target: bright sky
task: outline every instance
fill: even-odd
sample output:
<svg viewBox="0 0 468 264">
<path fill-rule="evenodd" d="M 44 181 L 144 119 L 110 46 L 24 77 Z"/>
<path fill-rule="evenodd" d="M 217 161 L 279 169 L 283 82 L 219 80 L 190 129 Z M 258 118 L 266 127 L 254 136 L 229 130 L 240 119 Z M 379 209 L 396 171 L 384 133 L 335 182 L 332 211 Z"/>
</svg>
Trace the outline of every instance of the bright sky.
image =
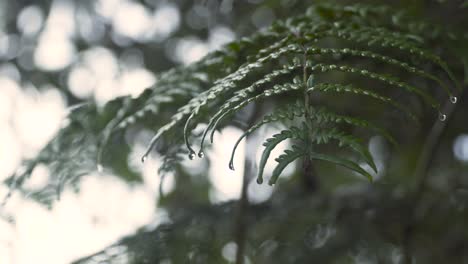
<svg viewBox="0 0 468 264">
<path fill-rule="evenodd" d="M 95 174 L 84 177 L 79 194 L 66 189 L 50 211 L 37 203 L 15 193 L 5 208 L 0 208 L 0 214 L 12 216 L 15 222 L 9 222 L 0 217 L 0 264 L 27 264 L 36 263 L 63 264 L 102 249 L 124 236 L 132 233 L 142 226 L 160 221 L 156 202 L 159 178 L 156 174 L 158 163 L 157 157 L 151 157 L 144 165 L 138 162 L 145 146 L 137 143 L 133 148 L 134 154 L 131 161 L 143 175 L 144 185 L 130 186 L 115 176 L 104 174 Z M 78 54 L 72 40 L 77 34 L 86 39 L 99 39 L 100 27 L 92 16 L 82 10 L 76 10 L 71 1 L 57 0 L 53 5 L 50 16 L 46 19 L 42 10 L 35 6 L 26 6 L 17 18 L 17 25 L 22 33 L 21 37 L 39 35 L 38 45 L 34 49 L 33 62 L 37 68 L 46 71 L 60 71 L 67 67 L 71 70 L 66 74 L 67 89 L 79 98 L 94 100 L 101 105 L 119 95 L 137 95 L 156 82 L 154 74 L 145 69 L 143 56 L 137 50 L 118 56 L 105 47 L 94 47 Z M 5 63 L 0 65 L 0 147 L 0 181 L 12 174 L 24 159 L 33 157 L 54 135 L 61 126 L 65 115 L 67 103 L 61 93 L 53 87 L 36 87 L 22 79 L 17 68 L 11 64 Z M 163 41 L 179 27 L 181 17 L 177 7 L 169 3 L 151 11 L 137 2 L 125 0 L 97 0 L 96 5 L 97 12 L 107 24 L 111 25 L 117 40 L 120 36 L 143 42 L 152 39 Z M 228 127 L 215 135 L 215 145 L 206 155 L 216 160 L 210 168 L 209 175 L 213 187 L 210 196 L 213 203 L 239 198 L 245 143 L 238 150 L 235 171 L 229 170 L 227 166 L 232 146 L 241 133 L 239 129 Z M 174 60 L 185 65 L 202 57 L 208 52 L 235 38 L 235 34 L 227 27 L 219 26 L 212 29 L 206 42 L 192 35 L 175 40 Z M 258 185 L 254 183 L 248 187 L 252 202 L 262 202 L 269 198 L 274 189 L 266 184 Z M 2 32 L 0 27 L 0 57 L 15 53 L 15 48 L 19 37 Z M 47 166 L 38 166 L 26 186 L 32 190 L 43 187 L 49 178 Z M 454 153 L 459 160 L 468 161 L 468 134 L 458 136 L 454 144 Z M 164 189 L 167 193 L 178 183 L 172 176 L 167 179 Z M 196 169 L 203 162 L 197 159 L 183 164 L 190 169 Z M 222 253 L 228 258 L 235 249 L 227 244 Z M 274 150 L 273 156 L 279 155 L 287 146 L 286 142 Z M 271 174 L 274 162 L 271 158 L 265 173 L 267 177 Z M 6 187 L 0 185 L 0 199 L 7 193 Z M 274 134 L 277 130 L 267 128 L 266 135 Z M 284 175 L 290 174 L 293 168 L 289 166 Z M 259 149 L 252 150 L 259 160 Z M 257 14 L 265 17 L 265 10 Z M 78 22 L 72 17 L 75 12 Z"/>
</svg>

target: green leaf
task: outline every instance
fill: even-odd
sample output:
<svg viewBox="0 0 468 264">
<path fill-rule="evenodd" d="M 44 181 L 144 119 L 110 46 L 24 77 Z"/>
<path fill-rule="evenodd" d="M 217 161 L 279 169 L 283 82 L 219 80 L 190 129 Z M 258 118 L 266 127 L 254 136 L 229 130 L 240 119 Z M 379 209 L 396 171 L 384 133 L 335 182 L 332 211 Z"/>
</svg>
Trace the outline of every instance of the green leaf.
<svg viewBox="0 0 468 264">
<path fill-rule="evenodd" d="M 335 128 L 321 128 L 313 131 L 312 138 L 314 140 L 319 144 L 328 143 L 332 139 L 337 140 L 340 147 L 348 146 L 363 158 L 368 165 L 377 173 L 377 168 L 374 161 L 372 156 L 366 146 L 363 145 L 361 139 L 357 138 L 352 135 L 347 134 L 339 131 Z"/>
<path fill-rule="evenodd" d="M 351 85 L 347 85 L 327 83 L 321 83 L 311 87 L 306 91 L 310 92 L 314 91 L 325 92 L 332 92 L 340 94 L 343 93 L 352 93 L 367 96 L 380 101 L 384 103 L 388 104 L 398 109 L 408 115 L 412 120 L 416 121 L 417 119 L 414 113 L 406 107 L 402 105 L 393 99 L 368 90 L 355 87 Z"/>
<path fill-rule="evenodd" d="M 327 109 L 328 108 L 322 107 L 318 108 L 310 107 L 310 113 L 309 118 L 313 121 L 321 123 L 337 123 L 335 124 L 343 123 L 357 127 L 365 128 L 370 129 L 375 131 L 387 139 L 391 143 L 395 146 L 399 145 L 397 142 L 385 129 L 366 120 L 358 117 L 353 117 L 336 113 Z"/>
<path fill-rule="evenodd" d="M 342 65 L 341 66 L 333 64 L 325 64 L 321 63 L 313 66 L 312 71 L 324 72 L 333 71 L 338 71 L 358 74 L 362 76 L 377 80 L 388 84 L 392 86 L 402 88 L 406 90 L 411 93 L 415 93 L 421 97 L 427 104 L 440 111 L 440 104 L 433 96 L 428 93 L 405 82 L 399 81 L 396 77 L 392 77 L 380 74 L 363 69 L 359 69 L 354 67 Z"/>
<path fill-rule="evenodd" d="M 195 118 L 200 111 L 201 108 L 207 106 L 212 101 L 219 99 L 220 96 L 233 91 L 237 88 L 237 84 L 242 81 L 255 70 L 264 67 L 265 63 L 273 59 L 277 59 L 281 54 L 286 53 L 296 48 L 295 46 L 288 47 L 280 50 L 280 51 L 270 54 L 260 59 L 255 62 L 244 65 L 234 72 L 222 78 L 215 81 L 213 86 L 192 99 L 186 104 L 178 109 L 177 113 L 173 115 L 169 123 L 157 131 L 156 135 L 152 138 L 143 158 L 147 156 L 154 147 L 156 143 L 162 135 L 176 126 L 180 122 L 189 115 L 184 126 L 184 136 L 187 148 L 189 149 L 190 153 L 194 153 L 194 152 L 189 143 L 188 137 L 190 124 L 191 120 Z"/>
<path fill-rule="evenodd" d="M 291 150 L 285 150 L 284 154 L 280 155 L 279 157 L 275 159 L 278 163 L 278 164 L 275 168 L 269 181 L 269 185 L 274 185 L 277 181 L 279 177 L 282 172 L 287 166 L 298 158 L 307 155 L 307 153 L 304 149 L 299 147 L 295 145 L 293 145 Z"/>
<path fill-rule="evenodd" d="M 232 150 L 229 166 L 234 171 L 234 159 L 235 153 L 240 143 L 245 137 L 249 135 L 262 126 L 269 123 L 288 120 L 292 120 L 297 117 L 300 117 L 304 115 L 304 106 L 298 103 L 294 104 L 289 104 L 282 108 L 281 107 L 274 111 L 270 114 L 264 116 L 261 121 L 252 126 L 241 135 L 236 142 Z"/>
<path fill-rule="evenodd" d="M 279 77 L 290 74 L 301 66 L 293 65 L 289 65 L 280 70 L 276 70 L 266 75 L 248 87 L 239 90 L 221 106 L 217 112 L 213 116 L 203 133 L 200 151 L 203 151 L 203 144 L 209 130 L 212 129 L 211 142 L 213 142 L 213 134 L 219 122 L 227 115 L 238 110 L 252 102 L 269 96 L 276 95 L 281 93 L 299 89 L 301 85 L 297 84 L 279 84 L 275 85 L 270 89 L 264 89 L 259 95 L 254 95 L 258 90 L 258 89 L 275 81 Z M 187 124 L 190 120 L 190 117 L 187 121 Z M 188 130 L 183 133 L 186 134 Z"/>
<path fill-rule="evenodd" d="M 290 92 L 295 90 L 299 90 L 302 86 L 301 84 L 294 84 L 286 83 L 284 84 L 278 84 L 274 85 L 271 89 L 264 90 L 261 94 L 248 98 L 232 107 L 233 108 L 228 108 L 219 110 L 215 116 L 211 119 L 209 124 L 205 130 L 202 139 L 202 144 L 203 144 L 206 134 L 209 128 L 213 129 L 210 138 L 212 143 L 214 134 L 214 133 L 218 125 L 223 118 L 232 113 L 237 111 L 247 105 L 251 103 L 267 97 L 274 96 L 284 93 Z"/>
<path fill-rule="evenodd" d="M 345 48 L 340 49 L 330 48 L 313 47 L 307 49 L 307 54 L 315 54 L 320 55 L 324 54 L 335 55 L 345 55 L 356 56 L 370 59 L 385 63 L 391 65 L 396 66 L 402 69 L 411 74 L 415 74 L 425 78 L 427 78 L 436 82 L 444 89 L 449 96 L 453 95 L 446 83 L 436 76 L 426 71 L 410 65 L 409 63 L 398 60 L 394 58 L 370 51 Z M 298 51 L 296 52 L 300 53 L 303 51 Z"/>
<path fill-rule="evenodd" d="M 257 183 L 260 183 L 259 184 L 263 183 L 263 172 L 269 157 L 273 149 L 280 143 L 285 140 L 289 138 L 292 138 L 301 139 L 303 133 L 302 130 L 296 127 L 289 128 L 291 129 L 281 131 L 279 134 L 276 134 L 266 140 L 262 145 L 266 147 L 265 148 L 262 154 L 259 164 L 259 169 L 257 179 Z"/>
<path fill-rule="evenodd" d="M 358 173 L 362 175 L 372 182 L 373 181 L 373 177 L 365 170 L 356 163 L 350 160 L 345 159 L 330 155 L 323 154 L 314 152 L 309 152 L 308 155 L 309 155 L 311 159 L 326 161 L 345 167 Z"/>
</svg>

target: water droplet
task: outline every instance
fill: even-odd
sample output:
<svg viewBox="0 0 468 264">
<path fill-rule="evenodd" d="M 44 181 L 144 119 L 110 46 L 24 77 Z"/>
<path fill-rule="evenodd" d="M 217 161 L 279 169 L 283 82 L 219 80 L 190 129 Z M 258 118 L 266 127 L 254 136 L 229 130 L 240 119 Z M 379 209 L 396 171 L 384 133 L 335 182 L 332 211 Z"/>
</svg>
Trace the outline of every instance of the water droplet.
<svg viewBox="0 0 468 264">
<path fill-rule="evenodd" d="M 188 156 L 190 160 L 193 160 L 195 157 L 195 153 L 193 152 L 191 152 Z"/>
<path fill-rule="evenodd" d="M 439 113 L 439 120 L 441 121 L 445 121 L 446 119 L 446 115 L 440 112 Z"/>
<path fill-rule="evenodd" d="M 263 179 L 261 178 L 257 178 L 256 182 L 258 183 L 256 184 L 262 184 L 263 183 Z"/>
<path fill-rule="evenodd" d="M 457 102 L 457 97 L 453 96 L 450 96 L 450 101 L 451 103 L 456 104 Z"/>
<path fill-rule="evenodd" d="M 147 156 L 145 154 L 143 157 L 142 155 L 141 162 L 143 163 L 147 160 Z"/>
<path fill-rule="evenodd" d="M 204 158 L 205 155 L 203 151 L 199 151 L 198 156 L 200 158 Z"/>
<path fill-rule="evenodd" d="M 103 171 L 103 166 L 100 164 L 98 164 L 97 167 L 97 171 L 100 173 L 104 172 Z"/>
<path fill-rule="evenodd" d="M 233 163 L 231 161 L 229 164 L 229 169 L 234 171 L 235 170 L 234 167 Z"/>
</svg>

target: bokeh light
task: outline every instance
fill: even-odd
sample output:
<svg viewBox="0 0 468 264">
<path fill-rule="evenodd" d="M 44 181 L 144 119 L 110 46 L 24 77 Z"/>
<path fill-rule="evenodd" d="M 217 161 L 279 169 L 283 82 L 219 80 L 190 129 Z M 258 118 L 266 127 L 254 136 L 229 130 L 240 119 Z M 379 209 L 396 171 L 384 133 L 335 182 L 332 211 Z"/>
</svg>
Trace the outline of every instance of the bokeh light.
<svg viewBox="0 0 468 264">
<path fill-rule="evenodd" d="M 468 134 L 460 134 L 455 140 L 453 144 L 453 151 L 456 158 L 460 161 L 464 162 L 468 162 Z"/>
<path fill-rule="evenodd" d="M 44 16 L 42 10 L 37 6 L 31 5 L 33 6 L 28 6 L 22 9 L 18 16 L 17 22 L 17 26 L 24 36 L 25 35 L 30 36 L 35 34 L 39 32 L 42 27 L 42 25 L 44 20 Z"/>
</svg>

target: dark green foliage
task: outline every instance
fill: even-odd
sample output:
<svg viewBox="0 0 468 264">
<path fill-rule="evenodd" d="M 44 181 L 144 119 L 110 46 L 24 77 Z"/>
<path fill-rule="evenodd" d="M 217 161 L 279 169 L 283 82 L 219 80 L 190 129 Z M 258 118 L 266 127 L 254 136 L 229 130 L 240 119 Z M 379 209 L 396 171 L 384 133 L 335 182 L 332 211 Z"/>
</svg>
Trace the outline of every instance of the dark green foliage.
<svg viewBox="0 0 468 264">
<path fill-rule="evenodd" d="M 450 88 L 438 77 L 431 73 L 412 66 L 413 61 L 404 61 L 380 54 L 376 51 L 344 48 L 338 49 L 321 47 L 321 40 L 331 36 L 368 47 L 385 48 L 389 47 L 408 54 L 419 60 L 435 64 L 447 72 L 449 79 L 453 77 L 446 64 L 436 55 L 420 47 L 422 36 L 415 37 L 406 32 L 392 31 L 382 27 L 369 27 L 364 21 L 343 23 L 349 17 L 337 19 L 334 23 L 321 20 L 320 12 L 327 10 L 328 6 L 319 6 L 311 9 L 306 16 L 292 18 L 283 23 L 277 23 L 265 33 L 275 39 L 274 44 L 259 50 L 257 54 L 253 53 L 245 64 L 225 77 L 216 80 L 213 86 L 192 99 L 177 112 L 170 123 L 160 129 L 151 142 L 146 155 L 148 154 L 162 135 L 182 122 L 184 126 L 184 138 L 191 160 L 196 156 L 190 141 L 191 132 L 194 127 L 191 121 L 205 119 L 206 114 L 214 110 L 214 114 L 208 120 L 208 124 L 203 133 L 198 156 L 203 157 L 204 140 L 211 129 L 211 142 L 214 132 L 225 117 L 238 111 L 247 105 L 268 97 L 290 92 L 299 97 L 308 97 L 310 91 L 333 92 L 337 94 L 352 93 L 368 96 L 403 111 L 412 119 L 417 119 L 410 109 L 401 105 L 397 100 L 379 93 L 371 87 L 360 88 L 334 83 L 314 83 L 312 78 L 304 76 L 309 71 L 317 75 L 331 71 L 338 71 L 358 75 L 363 79 L 375 80 L 418 96 L 430 106 L 440 111 L 440 103 L 429 92 L 408 83 L 389 73 L 378 73 L 349 65 L 338 65 L 313 58 L 311 56 L 326 54 L 343 56 L 348 55 L 377 61 L 390 67 L 396 67 L 413 75 L 427 78 L 439 84 L 449 96 L 453 96 Z M 364 147 L 357 148 L 356 139 L 350 144 L 350 136 L 345 136 L 335 129 L 329 134 L 312 133 L 313 126 L 304 126 L 305 144 L 311 147 L 314 142 L 326 144 L 328 137 L 336 136 L 341 146 L 348 145 L 362 155 Z M 259 182 L 262 182 L 262 172 L 271 151 L 278 142 L 292 135 L 283 133 L 268 144 L 260 163 Z M 330 110 L 329 121 L 338 123 L 342 121 L 363 127 L 371 127 L 366 119 L 358 120 L 350 117 L 343 119 Z M 304 111 L 303 115 L 307 123 L 314 119 L 321 121 L 323 117 Z M 325 160 L 335 161 L 339 164 L 354 168 L 359 165 L 350 166 L 350 160 L 337 160 L 333 157 Z M 363 155 L 367 163 L 375 170 L 377 170 L 369 153 Z M 395 142 L 383 128 L 378 130 L 388 138 Z M 267 122 L 264 121 L 247 132 L 251 132 Z M 306 105 L 301 106 L 307 110 L 310 106 L 306 98 Z M 346 58 L 342 57 L 339 62 L 345 62 Z M 302 89 L 305 93 L 296 93 Z M 230 168 L 234 168 L 231 160 Z M 326 12 L 333 12 L 332 8 Z M 227 47 L 232 48 L 234 43 Z M 295 113 L 289 113 L 290 117 Z"/>
<path fill-rule="evenodd" d="M 247 224 L 252 230 L 249 234 L 249 249 L 246 253 L 252 263 L 383 263 L 388 264 L 401 262 L 401 250 L 396 245 L 400 239 L 411 201 L 408 197 L 403 198 L 391 190 L 394 186 L 381 186 L 377 183 L 371 186 L 337 194 L 312 197 L 297 194 L 297 189 L 286 187 L 274 195 L 270 201 L 256 205 L 250 205 L 247 212 Z M 170 260 L 174 263 L 229 263 L 221 256 L 221 248 L 233 239 L 229 231 L 236 206 L 233 202 L 209 206 L 186 201 L 172 220 L 149 230 L 142 230 L 136 234 L 124 238 L 104 250 L 75 262 L 76 264 L 119 263 L 119 258 L 130 264 L 143 263 L 160 263 L 164 260 Z M 459 206 L 467 206 L 466 193 L 463 197 L 459 190 L 453 195 L 438 195 L 426 201 L 424 205 L 431 205 L 432 209 L 428 211 L 419 228 L 420 234 L 416 239 L 415 257 L 423 263 L 465 263 L 468 259 L 468 252 L 460 249 L 464 247 L 462 238 L 467 236 L 466 222 L 468 218 L 466 211 L 460 213 L 457 205 L 446 200 L 453 199 L 458 201 Z M 427 250 L 429 245 L 438 245 L 442 243 L 451 247 L 435 247 L 431 250 Z M 117 247 L 121 250 L 111 250 Z"/>
<path fill-rule="evenodd" d="M 417 24 L 401 23 L 404 14 L 397 11 L 391 21 L 380 21 L 375 17 L 394 12 L 385 7 L 357 6 L 318 5 L 310 7 L 305 15 L 292 17 L 248 38 L 226 45 L 223 50 L 212 53 L 193 65 L 177 68 L 159 75 L 157 84 L 137 98 L 118 98 L 100 110 L 87 105 L 70 116 L 71 124 L 62 130 L 55 140 L 43 151 L 27 172 L 38 162 L 55 163 L 54 156 L 67 157 L 63 153 L 78 153 L 88 159 L 79 163 L 88 165 L 76 170 L 69 169 L 77 159 L 64 159 L 57 168 L 57 188 L 59 192 L 62 185 L 95 168 L 107 165 L 104 158 L 112 140 L 122 135 L 128 127 L 136 125 L 153 129 L 159 128 L 149 144 L 143 162 L 156 146 L 165 158 L 162 170 L 171 170 L 187 150 L 190 159 L 195 158 L 196 152 L 192 144 L 192 133 L 198 123 L 208 123 L 201 137 L 198 157 L 204 157 L 205 137 L 211 132 L 211 143 L 214 131 L 224 125 L 227 117 L 235 114 L 249 104 L 263 105 L 264 101 L 274 101 L 281 109 L 267 115 L 258 123 L 247 130 L 237 142 L 232 153 L 233 157 L 240 140 L 265 124 L 281 123 L 289 128 L 264 143 L 266 147 L 260 163 L 258 182 L 261 184 L 264 167 L 272 150 L 278 143 L 287 138 L 301 141 L 302 147 L 293 149 L 277 159 L 279 163 L 270 183 L 274 183 L 286 165 L 298 158 L 324 160 L 346 167 L 372 179 L 371 175 L 357 164 L 354 157 L 342 157 L 337 153 L 329 154 L 317 152 L 313 145 L 329 143 L 336 140 L 340 148 L 349 147 L 376 172 L 377 168 L 364 143 L 365 139 L 350 126 L 379 133 L 396 146 L 397 141 L 386 128 L 358 113 L 353 116 L 334 110 L 333 98 L 345 98 L 352 94 L 385 104 L 387 110 L 396 109 L 414 121 L 421 117 L 412 106 L 402 103 L 396 96 L 402 94 L 426 104 L 426 111 L 436 117 L 442 101 L 449 97 L 454 101 L 455 87 L 459 87 L 447 65 L 441 58 L 424 47 L 427 30 Z M 418 86 L 412 81 L 416 78 L 424 78 L 438 86 L 437 91 Z M 11 184 L 18 188 L 26 175 L 10 179 Z M 89 128 L 96 120 L 105 120 L 105 127 Z M 75 135 L 66 135 L 77 122 L 83 129 L 74 130 Z M 369 63 L 379 64 L 380 70 L 366 68 Z M 327 47 L 329 38 L 336 40 L 335 47 Z M 79 143 L 70 147 L 59 142 Z M 87 120 L 80 120 L 77 116 L 87 114 Z M 229 168 L 234 169 L 232 157 Z M 346 83 L 334 81 L 338 77 Z M 444 99 L 438 89 L 446 93 Z M 317 94 L 329 94 L 329 98 Z M 184 140 L 186 149 L 181 145 Z"/>
<path fill-rule="evenodd" d="M 429 263 L 468 263 L 468 166 L 457 154 L 457 140 L 466 134 L 467 93 L 460 88 L 468 84 L 468 65 L 467 0 L 393 1 L 297 1 L 269 0 L 259 1 L 177 0 L 168 2 L 176 4 L 184 16 L 180 31 L 167 43 L 131 43 L 122 46 L 111 39 L 82 46 L 76 38 L 77 52 L 97 44 L 104 45 L 121 57 L 128 50 L 142 52 L 146 69 L 153 71 L 168 68 L 163 48 L 195 32 L 190 26 L 191 12 L 203 10 L 212 3 L 218 4 L 207 18 L 215 22 L 195 33 L 204 41 L 212 27 L 227 26 L 240 36 L 257 31 L 252 22 L 261 11 L 272 10 L 275 18 L 288 18 L 227 45 L 196 63 L 156 74 L 157 82 L 137 97 L 120 97 L 101 107 L 90 102 L 73 107 L 58 134 L 33 160 L 28 161 L 6 182 L 12 190 L 19 190 L 35 201 L 50 204 L 58 199 L 62 190 L 67 187 L 79 188 L 81 176 L 100 177 L 103 170 L 123 179 L 130 185 L 139 184 L 143 177 L 133 169 L 133 158 L 141 143 L 149 144 L 142 161 L 151 155 L 163 163 L 153 177 L 175 177 L 175 188 L 168 192 L 160 183 L 160 195 L 155 200 L 156 220 L 101 251 L 75 262 L 80 264 L 113 263 L 233 263 L 223 255 L 223 246 L 237 242 L 238 225 L 244 225 L 245 263 Z M 244 185 L 248 190 L 239 201 L 213 202 L 214 176 L 231 180 L 229 175 L 214 175 L 206 168 L 219 161 L 211 155 L 200 162 L 196 172 L 186 168 L 184 160 L 204 157 L 213 141 L 215 133 L 230 124 L 244 131 L 233 146 L 228 168 L 244 170 Z M 30 53 L 21 51 L 17 61 L 5 61 L 19 65 L 23 81 L 54 83 L 54 79 L 64 79 L 66 72 L 49 73 L 22 69 L 20 62 Z M 23 186 L 36 166 L 44 163 L 51 170 L 48 187 L 33 192 Z M 233 161 L 236 151 L 243 141 L 247 141 L 244 169 Z M 272 192 L 269 199 L 258 203 L 256 190 Z M 148 1 L 137 1 L 151 9 L 169 1 Z M 232 3 L 234 16 L 222 12 L 221 5 Z M 273 154 L 283 142 L 290 144 L 278 158 Z M 262 154 L 258 164 L 254 161 L 254 147 L 261 147 Z M 254 176 L 258 183 L 282 184 L 278 187 L 256 186 Z M 96 1 L 76 0 L 74 4 L 88 3 L 93 9 Z M 266 174 L 266 163 L 275 165 L 271 175 Z M 16 18 L 8 21 L 8 28 L 16 28 Z M 292 173 L 285 173 L 292 163 L 298 163 Z M 55 84 L 65 91 L 68 86 L 62 81 Z M 69 104 L 78 101 L 66 94 Z M 352 2 L 369 2 L 365 4 L 344 5 Z M 272 128 L 278 129 L 269 135 L 264 134 Z M 12 1 L 12 5 L 32 4 Z M 239 212 L 245 200 L 245 211 Z M 458 84 L 464 74 L 464 84 Z M 406 256 L 414 260 L 403 262 Z M 43 1 L 31 3 L 41 6 Z"/>
<path fill-rule="evenodd" d="M 263 181 L 263 173 L 264 169 L 272 150 L 280 143 L 285 140 L 289 138 L 302 139 L 304 142 L 304 132 L 300 129 L 296 127 L 291 127 L 290 130 L 284 130 L 279 134 L 273 135 L 271 138 L 267 139 L 263 145 L 265 148 L 262 154 L 259 164 L 259 170 L 258 174 L 257 181 L 260 185 Z M 305 151 L 295 148 L 296 152 L 294 156 L 298 155 L 296 158 L 305 154 Z M 292 160 L 284 164 L 283 168 L 288 164 L 294 160 Z M 272 174 L 276 176 L 276 173 Z"/>
</svg>

